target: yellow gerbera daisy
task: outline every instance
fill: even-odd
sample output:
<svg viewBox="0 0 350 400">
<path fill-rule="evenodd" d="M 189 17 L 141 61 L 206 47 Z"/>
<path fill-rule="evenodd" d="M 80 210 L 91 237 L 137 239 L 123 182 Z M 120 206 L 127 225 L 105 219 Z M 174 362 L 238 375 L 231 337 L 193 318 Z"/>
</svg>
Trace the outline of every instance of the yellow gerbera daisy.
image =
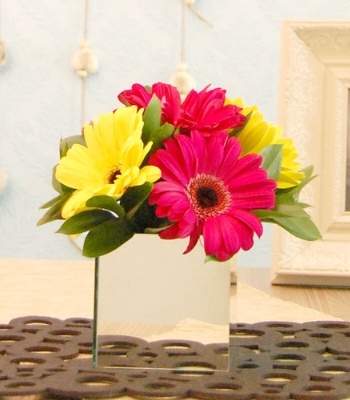
<svg viewBox="0 0 350 400">
<path fill-rule="evenodd" d="M 266 121 L 256 106 L 245 106 L 242 99 L 238 98 L 234 99 L 226 99 L 227 103 L 233 104 L 242 108 L 241 113 L 249 117 L 245 126 L 239 132 L 237 136 L 242 146 L 242 154 L 255 153 L 259 153 L 265 147 L 272 144 L 282 144 L 281 172 L 277 184 L 277 188 L 287 188 L 297 186 L 305 176 L 301 170 L 301 166 L 297 159 L 298 155 L 292 139 L 281 137 L 282 132 L 282 128 Z"/>
<path fill-rule="evenodd" d="M 160 178 L 161 173 L 158 167 L 152 166 L 139 167 L 152 146 L 150 141 L 145 147 L 141 139 L 143 124 L 142 115 L 143 109 L 137 110 L 136 106 L 118 108 L 115 112 L 100 115 L 98 119 L 91 124 L 84 125 L 84 135 L 87 145 L 75 144 L 68 150 L 66 156 L 62 157 L 56 169 L 56 177 L 59 182 L 71 188 L 76 189 L 62 208 L 62 217 L 66 219 L 86 208 L 85 204 L 87 200 L 95 195 L 107 195 L 120 199 L 127 189 L 132 186 L 141 185 L 147 181 L 154 182 Z"/>
</svg>

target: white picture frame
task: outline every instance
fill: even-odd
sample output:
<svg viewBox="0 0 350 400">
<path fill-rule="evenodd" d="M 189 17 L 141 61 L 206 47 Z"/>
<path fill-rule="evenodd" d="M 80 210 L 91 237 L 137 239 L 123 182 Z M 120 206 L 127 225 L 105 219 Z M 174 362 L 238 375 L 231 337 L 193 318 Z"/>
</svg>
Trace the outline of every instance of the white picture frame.
<svg viewBox="0 0 350 400">
<path fill-rule="evenodd" d="M 274 226 L 274 236 L 271 284 L 294 285 L 314 285 L 350 287 L 350 211 L 345 209 L 345 198 L 350 188 L 347 184 L 346 171 L 350 172 L 350 161 L 347 152 L 350 140 L 349 125 L 350 55 L 350 21 L 285 21 L 282 27 L 281 67 L 279 102 L 279 123 L 287 135 L 293 138 L 303 165 L 314 165 L 314 173 L 318 177 L 302 191 L 302 200 L 314 207 L 307 209 L 322 233 L 323 240 L 308 243 L 296 238 L 279 228 Z"/>
</svg>

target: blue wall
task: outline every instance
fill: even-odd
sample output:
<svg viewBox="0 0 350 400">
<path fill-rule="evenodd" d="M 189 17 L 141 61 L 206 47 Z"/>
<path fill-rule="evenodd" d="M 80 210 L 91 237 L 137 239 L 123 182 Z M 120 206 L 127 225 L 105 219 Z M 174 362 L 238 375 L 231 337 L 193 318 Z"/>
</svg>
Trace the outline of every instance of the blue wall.
<svg viewBox="0 0 350 400">
<path fill-rule="evenodd" d="M 9 64 L 0 68 L 0 168 L 6 170 L 9 178 L 7 188 L 0 195 L 0 258 L 76 259 L 81 257 L 79 252 L 66 237 L 55 233 L 58 223 L 37 228 L 36 223 L 42 214 L 38 207 L 55 194 L 51 186 L 51 169 L 58 159 L 59 138 L 80 132 L 82 83 L 70 66 L 70 58 L 78 48 L 82 35 L 84 20 L 84 0 L 3 0 L 0 4 L 0 38 L 6 41 L 9 52 Z M 214 27 L 208 26 L 191 13 L 186 12 L 185 61 L 199 88 L 209 83 L 226 88 L 230 97 L 241 96 L 249 103 L 258 104 L 267 118 L 273 121 L 277 120 L 281 22 L 285 20 L 350 20 L 350 9 L 348 0 L 212 0 L 197 0 L 194 6 Z M 102 112 L 111 110 L 117 106 L 116 94 L 136 81 L 147 85 L 159 80 L 168 81 L 179 61 L 180 38 L 181 0 L 89 0 L 88 40 L 100 63 L 99 72 L 86 78 L 84 119 L 92 119 Z M 269 266 L 271 247 L 271 231 L 268 227 L 263 237 L 252 251 L 239 257 L 239 263 L 254 266 Z"/>
</svg>

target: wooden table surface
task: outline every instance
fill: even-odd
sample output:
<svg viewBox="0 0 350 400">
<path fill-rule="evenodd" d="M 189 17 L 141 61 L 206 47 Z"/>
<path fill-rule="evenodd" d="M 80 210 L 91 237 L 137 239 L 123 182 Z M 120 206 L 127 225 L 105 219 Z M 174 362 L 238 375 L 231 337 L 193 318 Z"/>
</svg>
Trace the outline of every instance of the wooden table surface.
<svg viewBox="0 0 350 400">
<path fill-rule="evenodd" d="M 238 271 L 238 282 L 245 283 L 265 293 L 274 298 L 286 301 L 321 312 L 327 315 L 347 321 L 350 321 L 350 289 L 344 288 L 332 288 L 324 286 L 320 287 L 286 286 L 271 285 L 270 280 L 270 271 L 266 268 L 240 268 Z"/>
<path fill-rule="evenodd" d="M 0 277 L 2 284 L 2 289 L 0 293 L 0 322 L 5 323 L 11 319 L 19 316 L 32 315 L 41 315 L 55 317 L 63 319 L 73 317 L 93 318 L 94 268 L 93 261 L 22 260 L 4 260 L 0 261 Z M 344 289 L 310 288 L 273 286 L 269 284 L 269 275 L 267 270 L 259 268 L 255 269 L 248 269 L 240 268 L 238 272 L 238 284 L 231 287 L 231 322 L 256 322 L 270 320 L 283 320 L 287 318 L 296 322 L 303 322 L 313 319 L 319 319 L 350 320 L 350 298 L 349 291 Z M 285 315 L 286 301 L 289 312 Z"/>
</svg>

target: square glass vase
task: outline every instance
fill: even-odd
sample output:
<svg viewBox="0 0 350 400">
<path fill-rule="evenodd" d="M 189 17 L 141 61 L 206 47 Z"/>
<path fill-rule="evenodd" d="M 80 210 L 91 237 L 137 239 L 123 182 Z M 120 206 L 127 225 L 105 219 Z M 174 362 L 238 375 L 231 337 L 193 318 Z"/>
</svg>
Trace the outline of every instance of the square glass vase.
<svg viewBox="0 0 350 400">
<path fill-rule="evenodd" d="M 228 370 L 229 358 L 230 274 L 231 270 L 231 261 L 223 262 L 205 261 L 204 249 L 199 244 L 189 254 L 183 255 L 188 240 L 163 240 L 154 234 L 136 234 L 132 239 L 113 252 L 95 259 L 94 325 L 93 329 L 93 363 L 94 367 L 150 369 L 149 368 L 191 371 L 216 370 Z"/>
</svg>

